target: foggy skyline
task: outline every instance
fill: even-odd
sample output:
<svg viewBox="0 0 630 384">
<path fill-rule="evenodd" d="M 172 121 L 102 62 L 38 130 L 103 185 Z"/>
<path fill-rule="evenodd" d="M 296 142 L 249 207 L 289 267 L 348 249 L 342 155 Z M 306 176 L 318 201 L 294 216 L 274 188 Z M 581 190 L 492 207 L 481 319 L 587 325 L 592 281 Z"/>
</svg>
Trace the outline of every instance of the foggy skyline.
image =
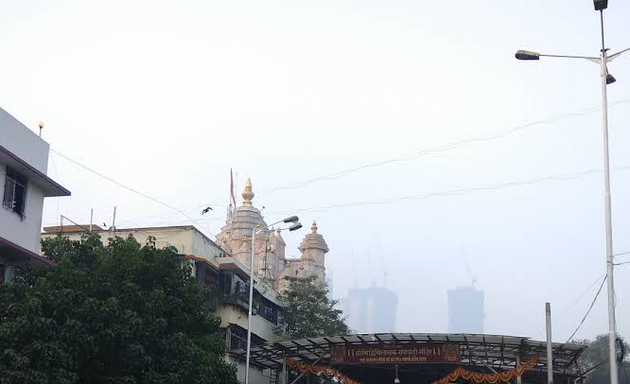
<svg viewBox="0 0 630 384">
<path fill-rule="evenodd" d="M 56 225 L 60 213 L 78 222 L 87 223 L 93 207 L 96 224 L 111 224 L 113 206 L 117 206 L 117 227 L 194 224 L 207 235 L 216 235 L 224 223 L 229 194 L 229 169 L 238 172 L 237 195 L 248 177 L 253 181 L 254 203 L 271 222 L 296 211 L 305 227 L 315 219 L 330 248 L 326 263 L 334 270 L 334 296 L 341 299 L 354 285 L 369 286 L 387 270 L 387 286 L 398 295 L 397 330 L 403 332 L 447 332 L 448 320 L 446 290 L 470 281 L 460 253 L 463 248 L 485 294 L 485 332 L 544 338 L 544 302 L 552 303 L 554 341 L 565 341 L 583 317 L 605 272 L 602 179 L 599 77 L 598 67 L 589 62 L 552 60 L 528 63 L 513 59 L 516 49 L 529 49 L 549 53 L 597 55 L 599 19 L 590 2 L 556 1 L 476 2 L 291 2 L 113 1 L 105 4 L 70 0 L 53 4 L 43 1 L 6 1 L 0 16 L 0 47 L 4 58 L 0 63 L 0 106 L 35 131 L 39 120 L 45 121 L 43 136 L 52 149 L 121 183 L 178 209 L 199 222 L 102 179 L 53 152 L 48 174 L 72 191 L 72 197 L 46 201 L 43 225 Z M 621 57 L 609 66 L 618 81 L 609 87 L 614 253 L 629 252 L 628 226 L 630 222 L 630 132 L 630 57 Z M 611 1 L 606 15 L 607 41 L 613 52 L 630 47 L 630 4 Z M 618 332 L 630 338 L 630 264 L 615 268 Z M 607 331 L 605 287 L 592 311 L 575 338 L 592 338 Z M 287 256 L 297 255 L 297 245 L 304 233 L 286 234 Z M 201 210 L 210 204 L 214 210 L 202 217 Z"/>
</svg>

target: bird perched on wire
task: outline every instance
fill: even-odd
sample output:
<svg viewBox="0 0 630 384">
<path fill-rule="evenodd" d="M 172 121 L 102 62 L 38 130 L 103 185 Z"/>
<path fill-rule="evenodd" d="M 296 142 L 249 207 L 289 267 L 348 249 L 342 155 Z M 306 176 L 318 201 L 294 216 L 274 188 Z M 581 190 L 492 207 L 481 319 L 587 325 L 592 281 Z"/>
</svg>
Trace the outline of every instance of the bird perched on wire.
<svg viewBox="0 0 630 384">
<path fill-rule="evenodd" d="M 207 213 L 212 210 L 214 210 L 210 207 L 206 207 L 206 208 L 202 210 L 202 215 L 206 214 Z"/>
</svg>

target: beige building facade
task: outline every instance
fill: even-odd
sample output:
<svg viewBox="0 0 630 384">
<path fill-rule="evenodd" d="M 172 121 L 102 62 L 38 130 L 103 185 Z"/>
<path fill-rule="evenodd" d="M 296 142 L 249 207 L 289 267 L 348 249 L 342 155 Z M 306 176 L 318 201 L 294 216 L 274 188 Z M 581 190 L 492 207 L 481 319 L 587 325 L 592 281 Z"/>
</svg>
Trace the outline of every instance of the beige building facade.
<svg viewBox="0 0 630 384">
<path fill-rule="evenodd" d="M 245 348 L 248 323 L 249 284 L 252 230 L 256 228 L 267 228 L 264 218 L 251 202 L 254 196 L 251 183 L 248 179 L 243 196 L 243 204 L 235 209 L 227 219 L 215 242 L 190 225 L 135 228 L 101 228 L 93 225 L 92 231 L 99 234 L 104 242 L 114 236 L 126 237 L 131 235 L 141 244 L 145 244 L 150 237 L 154 239 L 156 247 L 161 248 L 171 246 L 190 263 L 196 280 L 200 284 L 213 287 L 219 293 L 217 301 L 212 304 L 214 314 L 221 318 L 221 328 L 228 350 Z M 305 277 L 314 276 L 322 285 L 325 281 L 325 255 L 328 251 L 328 247 L 322 235 L 318 233 L 317 223 L 313 223 L 309 233 L 305 235 L 299 247 L 300 258 L 285 258 L 286 245 L 279 231 L 270 229 L 259 234 L 256 239 L 254 267 L 254 315 L 252 319 L 252 344 L 256 345 L 277 340 L 274 329 L 278 323 L 282 307 L 279 298 L 280 292 L 287 288 L 285 276 Z M 73 240 L 79 240 L 86 231 L 86 226 L 73 225 L 45 227 L 41 239 L 62 235 Z M 279 381 L 277 372 L 252 365 L 250 372 L 251 384 L 273 384 Z M 245 363 L 229 356 L 225 358 L 237 366 L 239 381 L 245 382 Z"/>
</svg>

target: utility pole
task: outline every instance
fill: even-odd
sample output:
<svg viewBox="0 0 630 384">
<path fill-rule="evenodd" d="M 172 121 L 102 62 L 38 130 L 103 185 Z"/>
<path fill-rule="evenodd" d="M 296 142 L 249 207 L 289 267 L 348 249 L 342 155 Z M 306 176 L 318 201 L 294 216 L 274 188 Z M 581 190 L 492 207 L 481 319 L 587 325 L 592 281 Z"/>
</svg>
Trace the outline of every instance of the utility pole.
<svg viewBox="0 0 630 384">
<path fill-rule="evenodd" d="M 113 217 L 111 229 L 111 236 L 113 237 L 115 233 L 115 229 L 116 213 L 116 206 L 114 206 L 113 213 Z"/>
<path fill-rule="evenodd" d="M 553 384 L 553 352 L 552 339 L 551 316 L 551 306 L 549 302 L 545 303 L 546 325 L 547 347 L 547 380 L 548 384 Z"/>
<path fill-rule="evenodd" d="M 611 384 L 618 384 L 618 371 L 616 347 L 616 326 L 614 280 L 613 238 L 611 212 L 610 167 L 608 114 L 607 85 L 615 83 L 617 79 L 608 72 L 607 64 L 625 52 L 630 51 L 630 47 L 609 55 L 605 43 L 603 11 L 608 8 L 608 0 L 593 0 L 595 11 L 599 12 L 601 39 L 601 48 L 599 57 L 587 56 L 544 54 L 520 49 L 515 55 L 518 60 L 538 60 L 542 57 L 580 59 L 600 64 L 600 74 L 602 113 L 602 121 L 604 193 L 605 252 L 608 302 L 608 326 L 610 381 Z"/>
</svg>

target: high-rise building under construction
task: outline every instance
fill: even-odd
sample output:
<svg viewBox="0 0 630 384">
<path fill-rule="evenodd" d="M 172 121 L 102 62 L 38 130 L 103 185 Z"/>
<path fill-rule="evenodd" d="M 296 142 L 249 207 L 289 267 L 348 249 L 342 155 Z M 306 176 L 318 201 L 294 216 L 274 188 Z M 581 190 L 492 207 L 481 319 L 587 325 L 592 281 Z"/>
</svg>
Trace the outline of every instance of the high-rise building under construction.
<svg viewBox="0 0 630 384">
<path fill-rule="evenodd" d="M 347 298 L 343 299 L 342 302 L 344 315 L 350 328 L 354 331 L 360 333 L 382 333 L 395 332 L 395 327 L 397 303 L 397 294 L 384 287 L 378 287 L 374 286 L 363 288 L 351 288 L 348 293 Z"/>
<path fill-rule="evenodd" d="M 449 333 L 484 333 L 484 295 L 483 291 L 477 289 L 473 286 L 466 286 L 447 291 L 448 298 L 449 322 Z"/>
</svg>

